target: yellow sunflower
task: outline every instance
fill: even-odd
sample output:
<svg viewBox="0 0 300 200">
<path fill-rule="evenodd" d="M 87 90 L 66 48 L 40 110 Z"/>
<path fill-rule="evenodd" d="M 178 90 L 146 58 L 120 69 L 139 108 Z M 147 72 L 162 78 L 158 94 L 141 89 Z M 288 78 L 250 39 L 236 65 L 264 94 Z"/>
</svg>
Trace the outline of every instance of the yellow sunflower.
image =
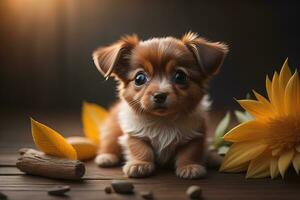
<svg viewBox="0 0 300 200">
<path fill-rule="evenodd" d="M 228 141 L 233 143 L 225 157 L 220 169 L 223 172 L 238 172 L 247 171 L 246 178 L 259 178 L 271 176 L 273 179 L 279 175 L 279 172 L 283 178 L 288 167 L 292 164 L 298 175 L 300 168 L 300 87 L 299 76 L 297 71 L 292 75 L 286 60 L 279 74 L 275 72 L 271 81 L 267 75 L 266 80 L 267 99 L 253 90 L 257 100 L 239 100 L 238 103 L 255 118 L 253 120 L 243 123 L 237 126 L 230 131 L 223 137 L 225 141 Z"/>
</svg>

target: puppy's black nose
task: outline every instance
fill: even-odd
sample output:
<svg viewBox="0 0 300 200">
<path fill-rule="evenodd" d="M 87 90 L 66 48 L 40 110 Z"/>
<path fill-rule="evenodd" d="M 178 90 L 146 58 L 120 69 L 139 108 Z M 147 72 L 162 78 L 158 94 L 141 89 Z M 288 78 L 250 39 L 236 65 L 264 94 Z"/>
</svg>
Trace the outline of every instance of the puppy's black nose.
<svg viewBox="0 0 300 200">
<path fill-rule="evenodd" d="M 153 96 L 153 101 L 158 104 L 162 104 L 165 103 L 167 97 L 167 93 L 155 93 Z"/>
</svg>

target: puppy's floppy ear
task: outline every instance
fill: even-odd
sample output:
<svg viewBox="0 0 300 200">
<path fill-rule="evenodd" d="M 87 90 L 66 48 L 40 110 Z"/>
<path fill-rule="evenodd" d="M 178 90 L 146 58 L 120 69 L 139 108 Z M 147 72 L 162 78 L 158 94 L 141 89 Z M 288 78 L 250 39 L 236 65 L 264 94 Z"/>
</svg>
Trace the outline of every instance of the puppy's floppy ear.
<svg viewBox="0 0 300 200">
<path fill-rule="evenodd" d="M 105 78 L 109 78 L 112 75 L 122 78 L 122 75 L 125 75 L 128 70 L 129 66 L 128 65 L 129 57 L 133 48 L 139 43 L 138 37 L 135 35 L 131 35 L 133 36 L 125 36 L 115 43 L 109 46 L 105 47 L 101 47 L 94 51 L 93 54 L 93 59 L 95 64 L 98 69 L 103 75 Z"/>
<path fill-rule="evenodd" d="M 204 39 L 199 37 L 196 33 L 188 32 L 182 38 L 182 42 L 191 50 L 195 57 L 199 65 L 202 69 L 202 70 L 207 76 L 211 76 L 217 74 L 221 66 L 228 51 L 228 47 L 224 44 L 216 42 L 217 43 L 208 42 L 208 41 Z"/>
</svg>

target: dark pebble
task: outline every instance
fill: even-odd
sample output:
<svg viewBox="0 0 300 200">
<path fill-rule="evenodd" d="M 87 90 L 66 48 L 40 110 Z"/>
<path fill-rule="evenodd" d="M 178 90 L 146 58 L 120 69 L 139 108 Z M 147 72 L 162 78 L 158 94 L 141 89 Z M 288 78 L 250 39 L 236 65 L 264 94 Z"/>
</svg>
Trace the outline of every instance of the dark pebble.
<svg viewBox="0 0 300 200">
<path fill-rule="evenodd" d="M 61 196 L 65 195 L 66 192 L 70 191 L 70 186 L 55 186 L 55 187 L 48 190 L 48 194 L 51 195 Z"/>
<path fill-rule="evenodd" d="M 133 191 L 134 187 L 132 183 L 124 181 L 119 181 L 113 180 L 111 184 L 112 187 L 116 193 L 125 194 L 129 194 L 133 193 Z"/>
<path fill-rule="evenodd" d="M 186 192 L 187 196 L 191 199 L 200 199 L 202 195 L 202 191 L 200 187 L 195 185 L 193 185 L 189 187 Z"/>
<path fill-rule="evenodd" d="M 150 191 L 141 191 L 140 193 L 141 197 L 147 200 L 152 200 L 153 198 L 153 193 Z"/>
<path fill-rule="evenodd" d="M 0 200 L 7 200 L 7 197 L 4 193 L 0 192 Z"/>
<path fill-rule="evenodd" d="M 105 193 L 109 194 L 112 193 L 112 190 L 110 186 L 106 186 L 104 189 Z"/>
</svg>

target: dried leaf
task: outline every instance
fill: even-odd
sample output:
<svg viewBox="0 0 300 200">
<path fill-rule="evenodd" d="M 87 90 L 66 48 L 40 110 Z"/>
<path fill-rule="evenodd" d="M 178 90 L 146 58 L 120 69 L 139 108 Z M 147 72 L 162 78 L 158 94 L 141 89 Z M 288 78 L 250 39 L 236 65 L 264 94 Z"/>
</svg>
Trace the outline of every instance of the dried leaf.
<svg viewBox="0 0 300 200">
<path fill-rule="evenodd" d="M 76 136 L 71 137 L 67 138 L 67 142 L 73 146 L 77 153 L 77 159 L 83 161 L 83 160 L 87 160 L 92 158 L 97 154 L 97 150 L 98 148 L 96 144 L 88 138 Z"/>
<path fill-rule="evenodd" d="M 45 154 L 72 159 L 72 160 L 76 160 L 77 159 L 77 155 L 75 150 L 65 139 L 65 138 L 58 133 L 52 129 L 38 122 L 31 118 L 31 126 L 33 139 L 35 144 L 36 144 L 37 148 L 44 152 Z"/>
<path fill-rule="evenodd" d="M 99 144 L 100 140 L 99 134 L 100 136 L 100 130 L 101 126 L 106 118 L 107 118 L 107 111 L 103 108 L 97 105 L 92 103 L 85 102 L 83 103 L 82 114 L 82 119 L 84 132 L 85 136 L 94 142 L 94 143 Z"/>
<path fill-rule="evenodd" d="M 222 136 L 223 138 L 224 135 L 228 130 L 229 125 L 230 121 L 230 112 L 227 112 L 223 119 L 221 120 L 217 126 L 215 133 L 214 144 L 215 147 L 217 148 L 222 145 L 223 140 Z"/>
</svg>

